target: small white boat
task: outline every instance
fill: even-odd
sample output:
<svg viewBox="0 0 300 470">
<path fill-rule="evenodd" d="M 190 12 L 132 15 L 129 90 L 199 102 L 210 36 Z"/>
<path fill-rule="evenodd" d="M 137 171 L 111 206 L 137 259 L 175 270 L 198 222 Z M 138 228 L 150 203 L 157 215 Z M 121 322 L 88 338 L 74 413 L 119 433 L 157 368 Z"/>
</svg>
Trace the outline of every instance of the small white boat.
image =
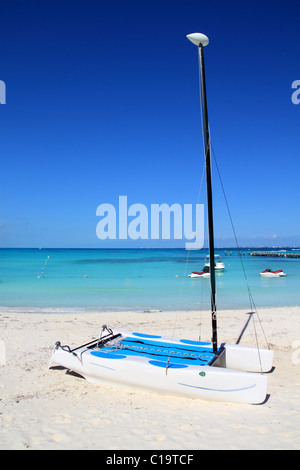
<svg viewBox="0 0 300 470">
<path fill-rule="evenodd" d="M 225 265 L 223 261 L 221 259 L 220 255 L 215 254 L 214 256 L 215 260 L 215 271 L 222 271 L 225 269 Z M 206 256 L 205 261 L 204 269 L 205 268 L 210 266 L 209 257 L 210 256 Z"/>
<path fill-rule="evenodd" d="M 270 269 L 266 269 L 260 273 L 260 276 L 267 277 L 286 277 L 286 274 L 281 270 L 273 271 Z"/>
</svg>

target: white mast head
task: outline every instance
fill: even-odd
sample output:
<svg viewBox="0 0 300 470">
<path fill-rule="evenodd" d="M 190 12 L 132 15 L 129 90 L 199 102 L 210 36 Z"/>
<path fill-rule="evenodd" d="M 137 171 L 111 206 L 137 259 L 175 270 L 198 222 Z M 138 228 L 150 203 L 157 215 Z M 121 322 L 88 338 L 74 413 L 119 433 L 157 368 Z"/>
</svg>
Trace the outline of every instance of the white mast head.
<svg viewBox="0 0 300 470">
<path fill-rule="evenodd" d="M 208 37 L 205 35 L 201 33 L 193 33 L 186 36 L 190 41 L 198 46 L 201 44 L 204 46 L 208 45 L 209 41 Z"/>
</svg>

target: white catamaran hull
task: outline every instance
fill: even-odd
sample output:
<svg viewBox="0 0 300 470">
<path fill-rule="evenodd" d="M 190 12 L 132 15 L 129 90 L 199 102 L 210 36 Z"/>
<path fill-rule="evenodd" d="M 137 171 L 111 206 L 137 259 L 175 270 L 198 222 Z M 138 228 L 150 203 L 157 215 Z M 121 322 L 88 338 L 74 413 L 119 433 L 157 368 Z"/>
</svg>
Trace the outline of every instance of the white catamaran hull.
<svg viewBox="0 0 300 470">
<path fill-rule="evenodd" d="M 262 361 L 266 371 L 272 369 L 273 353 L 268 350 L 260 350 L 259 356 L 257 349 L 234 345 L 225 345 L 222 354 L 212 365 L 196 365 L 176 364 L 162 360 L 141 355 L 127 355 L 125 350 L 118 355 L 105 352 L 105 347 L 88 349 L 84 347 L 78 348 L 73 352 L 60 346 L 54 348 L 49 365 L 57 364 L 78 373 L 91 382 L 134 389 L 141 389 L 158 393 L 177 395 L 208 400 L 257 404 L 265 401 L 267 393 L 267 377 L 259 373 L 251 373 L 233 369 L 246 366 L 249 371 L 260 371 Z M 182 344 L 181 340 L 159 337 L 159 344 L 172 341 L 174 347 Z M 122 332 L 122 338 L 131 339 L 130 333 Z M 202 349 L 209 348 L 206 343 L 199 343 Z M 149 350 L 149 339 L 147 345 Z"/>
</svg>

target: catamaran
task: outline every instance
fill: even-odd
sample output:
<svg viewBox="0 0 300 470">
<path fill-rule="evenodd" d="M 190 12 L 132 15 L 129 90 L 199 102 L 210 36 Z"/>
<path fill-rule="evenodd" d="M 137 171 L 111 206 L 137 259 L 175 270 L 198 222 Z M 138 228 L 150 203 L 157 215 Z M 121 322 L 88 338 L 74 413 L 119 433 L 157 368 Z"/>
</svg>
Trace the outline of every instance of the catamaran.
<svg viewBox="0 0 300 470">
<path fill-rule="evenodd" d="M 267 394 L 267 376 L 264 374 L 272 369 L 273 359 L 273 350 L 240 345 L 241 334 L 236 344 L 230 344 L 218 341 L 217 334 L 216 290 L 214 252 L 210 142 L 208 119 L 204 60 L 204 48 L 209 42 L 208 37 L 201 33 L 194 33 L 187 36 L 190 41 L 197 45 L 200 64 L 203 125 L 205 148 L 206 184 L 207 190 L 211 302 L 212 337 L 210 341 L 204 342 L 120 330 L 113 330 L 104 324 L 98 338 L 81 346 L 72 348 L 59 342 L 55 344 L 50 360 L 49 368 L 56 364 L 76 372 L 89 381 L 104 384 L 128 388 L 140 389 L 165 394 L 172 394 L 186 397 L 210 400 L 257 404 L 265 401 Z"/>
</svg>

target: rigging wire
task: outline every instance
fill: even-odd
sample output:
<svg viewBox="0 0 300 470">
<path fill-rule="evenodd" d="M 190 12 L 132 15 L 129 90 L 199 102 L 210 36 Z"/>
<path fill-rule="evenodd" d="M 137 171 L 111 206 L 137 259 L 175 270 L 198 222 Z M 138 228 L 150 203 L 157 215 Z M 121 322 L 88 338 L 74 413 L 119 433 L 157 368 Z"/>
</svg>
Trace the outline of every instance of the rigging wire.
<svg viewBox="0 0 300 470">
<path fill-rule="evenodd" d="M 235 242 L 238 250 L 238 254 L 241 264 L 243 273 L 245 280 L 249 298 L 250 308 L 252 310 L 256 313 L 257 317 L 265 339 L 268 348 L 270 349 L 269 343 L 266 337 L 266 335 L 259 315 L 252 295 L 247 277 L 245 268 L 240 251 L 240 249 L 231 213 L 223 182 L 218 165 L 216 157 L 212 144 L 210 143 L 213 155 L 214 161 L 216 167 L 222 190 L 229 217 L 234 236 Z M 257 346 L 259 351 L 258 343 L 258 339 L 256 330 L 254 316 L 253 321 Z"/>
<path fill-rule="evenodd" d="M 238 251 L 239 258 L 241 263 L 242 269 L 246 284 L 248 295 L 249 297 L 250 309 L 256 313 L 268 348 L 270 348 L 266 335 L 253 298 L 248 281 L 244 264 L 241 255 L 237 237 L 236 233 L 224 186 L 219 169 L 215 153 L 211 142 L 211 138 L 210 129 L 209 130 L 209 145 L 212 151 L 213 157 L 214 162 L 216 167 L 222 190 L 230 221 L 234 236 L 235 241 Z M 199 74 L 198 72 L 199 88 L 200 110 L 202 109 L 201 77 L 200 57 L 198 54 L 198 66 Z M 256 341 L 259 357 L 260 364 L 262 369 L 261 360 L 259 351 L 258 338 L 254 317 L 253 322 L 255 334 Z M 187 269 L 188 263 L 190 255 L 190 250 L 189 248 L 186 261 L 183 281 L 182 286 L 183 290 Z M 205 164 L 203 168 L 197 204 L 199 200 L 202 187 L 205 169 Z M 199 341 L 201 337 L 202 315 L 202 299 L 201 301 L 200 321 L 199 336 Z M 204 135 L 202 131 L 202 139 L 204 154 L 205 158 L 205 148 Z M 175 320 L 173 327 L 173 338 L 177 321 L 177 314 Z M 203 117 L 202 112 L 200 112 L 201 120 L 201 127 L 203 130 Z M 203 283 L 202 285 L 202 298 L 203 296 Z M 168 357 L 167 367 L 168 367 L 169 359 Z M 212 297 L 212 291 L 211 294 Z"/>
</svg>

